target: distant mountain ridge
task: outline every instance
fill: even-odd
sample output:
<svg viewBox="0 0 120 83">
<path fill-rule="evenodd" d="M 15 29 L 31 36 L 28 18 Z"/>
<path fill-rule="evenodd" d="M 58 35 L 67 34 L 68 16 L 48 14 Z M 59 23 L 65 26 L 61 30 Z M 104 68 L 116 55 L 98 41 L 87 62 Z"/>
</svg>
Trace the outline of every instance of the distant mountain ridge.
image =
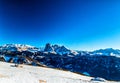
<svg viewBox="0 0 120 83">
<path fill-rule="evenodd" d="M 119 56 L 120 54 L 120 50 L 119 49 L 107 48 L 105 49 L 101 49 L 93 51 L 94 54 L 104 55 L 109 56 Z"/>
<path fill-rule="evenodd" d="M 49 44 L 51 43 L 47 43 L 44 48 L 41 48 L 43 49 L 34 46 L 23 44 L 5 44 L 1 46 L 0 47 L 0 52 L 7 51 L 20 51 L 20 52 L 24 51 L 35 52 L 39 51 L 53 53 L 61 55 L 66 55 L 64 54 L 69 55 L 99 55 L 114 56 L 119 56 L 120 54 L 120 50 L 118 49 L 109 48 L 96 50 L 92 51 L 79 51 L 71 50 L 67 48 L 64 46 L 60 46 L 56 44 L 54 45 Z"/>
<path fill-rule="evenodd" d="M 67 54 L 75 55 L 79 54 L 75 51 L 69 49 L 64 46 L 60 46 L 55 44 L 56 45 L 52 45 L 49 43 L 47 43 L 44 48 L 45 49 L 38 48 L 34 46 L 22 44 L 7 44 L 0 46 L 0 50 L 1 52 L 6 51 L 17 51 L 21 52 L 24 51 L 37 52 L 37 51 L 48 52 L 62 55 Z"/>
</svg>

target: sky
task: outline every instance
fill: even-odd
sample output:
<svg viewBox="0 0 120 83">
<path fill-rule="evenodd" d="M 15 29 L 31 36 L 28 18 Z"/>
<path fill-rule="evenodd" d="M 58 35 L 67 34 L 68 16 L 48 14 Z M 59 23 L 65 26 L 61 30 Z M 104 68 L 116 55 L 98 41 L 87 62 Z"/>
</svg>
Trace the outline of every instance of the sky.
<svg viewBox="0 0 120 83">
<path fill-rule="evenodd" d="M 26 44 L 33 45 L 38 47 L 43 46 L 47 43 L 63 45 L 71 49 L 80 50 L 91 50 L 103 48 L 115 48 L 120 49 L 120 1 L 118 0 L 0 0 L 0 45 L 8 43 Z"/>
</svg>

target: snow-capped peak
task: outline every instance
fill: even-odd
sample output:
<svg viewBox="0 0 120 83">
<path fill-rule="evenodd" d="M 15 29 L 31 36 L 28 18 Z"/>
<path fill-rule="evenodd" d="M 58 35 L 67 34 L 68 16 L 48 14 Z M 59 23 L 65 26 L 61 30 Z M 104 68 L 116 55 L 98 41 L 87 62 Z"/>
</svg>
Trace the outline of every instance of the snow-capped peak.
<svg viewBox="0 0 120 83">
<path fill-rule="evenodd" d="M 2 51 L 30 51 L 39 50 L 35 47 L 30 45 L 22 44 L 5 44 L 1 46 L 0 49 Z"/>
</svg>

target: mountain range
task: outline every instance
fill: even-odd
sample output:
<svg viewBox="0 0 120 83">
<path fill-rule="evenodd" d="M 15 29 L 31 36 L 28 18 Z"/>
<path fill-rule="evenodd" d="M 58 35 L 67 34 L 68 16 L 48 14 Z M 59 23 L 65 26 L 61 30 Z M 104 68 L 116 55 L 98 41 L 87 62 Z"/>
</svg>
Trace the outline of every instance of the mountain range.
<svg viewBox="0 0 120 83">
<path fill-rule="evenodd" d="M 81 74 L 94 77 L 99 77 L 103 78 L 107 80 L 111 80 L 120 81 L 120 57 L 119 59 L 120 54 L 120 50 L 118 49 L 106 48 L 108 49 L 101 49 L 93 51 L 87 51 L 71 50 L 65 47 L 66 46 L 61 46 L 54 44 L 56 45 L 52 45 L 49 43 L 47 43 L 44 48 L 39 48 L 34 46 L 19 44 L 7 44 L 0 46 L 0 61 L 1 61 L 18 64 L 24 64 L 29 65 L 46 67 L 55 68 L 62 70 L 65 70 Z"/>
<path fill-rule="evenodd" d="M 51 43 L 47 43 L 44 48 L 39 48 L 34 46 L 22 44 L 7 44 L 0 46 L 0 52 L 8 52 L 6 51 L 12 52 L 19 51 L 17 52 L 27 51 L 35 53 L 33 52 L 39 52 L 40 51 L 46 53 L 52 53 L 62 55 L 74 55 L 72 56 L 79 55 L 99 55 L 114 56 L 119 56 L 120 54 L 120 50 L 118 49 L 109 48 L 96 50 L 92 51 L 86 51 L 72 50 L 69 49 L 64 46 L 60 46 L 56 44 L 54 45 L 49 44 Z"/>
</svg>

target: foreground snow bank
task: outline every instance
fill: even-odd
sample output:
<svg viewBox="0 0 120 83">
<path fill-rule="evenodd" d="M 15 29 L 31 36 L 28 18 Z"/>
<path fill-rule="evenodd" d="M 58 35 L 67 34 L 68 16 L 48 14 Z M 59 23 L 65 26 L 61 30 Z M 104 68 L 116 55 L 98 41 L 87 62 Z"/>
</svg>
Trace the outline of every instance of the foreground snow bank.
<svg viewBox="0 0 120 83">
<path fill-rule="evenodd" d="M 20 71 L 22 72 L 14 73 L 16 74 L 12 76 L 12 75 L 8 77 L 4 77 L 0 78 L 0 83 L 39 83 L 39 80 L 37 79 L 28 72 L 26 72 Z M 12 72 L 11 71 L 11 73 L 12 73 Z"/>
<path fill-rule="evenodd" d="M 66 71 L 62 71 L 54 69 L 49 68 L 37 67 L 29 66 L 25 65 L 21 65 L 24 67 L 15 67 L 13 66 L 14 64 L 2 62 L 0 62 L 0 83 L 97 83 L 93 81 L 89 81 L 93 78 L 92 77 L 88 77 L 86 76 L 80 75 Z M 40 82 L 40 80 L 43 81 L 47 81 L 45 82 Z M 109 83 L 107 80 L 106 83 Z"/>
</svg>

